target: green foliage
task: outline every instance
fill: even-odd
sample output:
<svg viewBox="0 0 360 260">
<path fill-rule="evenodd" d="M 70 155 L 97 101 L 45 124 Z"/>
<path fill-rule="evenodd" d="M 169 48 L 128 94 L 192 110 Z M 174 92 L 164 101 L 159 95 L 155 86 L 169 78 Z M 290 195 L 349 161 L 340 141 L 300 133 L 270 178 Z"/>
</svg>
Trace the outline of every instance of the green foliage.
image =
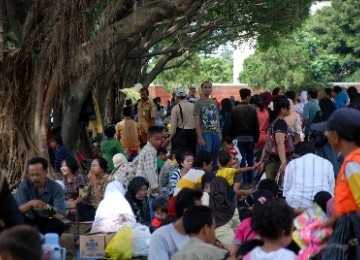
<svg viewBox="0 0 360 260">
<path fill-rule="evenodd" d="M 327 85 L 328 82 L 337 81 L 342 81 L 359 80 L 360 72 L 360 36 L 358 32 L 360 31 L 360 22 L 358 18 L 360 15 L 360 6 L 356 0 L 334 0 L 331 7 L 325 7 L 307 20 L 301 27 L 291 35 L 282 38 L 281 43 L 275 47 L 271 47 L 265 50 L 260 48 L 244 62 L 244 69 L 239 77 L 241 82 L 247 83 L 253 87 L 264 87 L 268 90 L 280 85 L 285 87 L 294 89 L 314 85 Z"/>
<path fill-rule="evenodd" d="M 231 52 L 226 52 L 218 56 L 211 56 L 207 57 L 203 55 L 198 54 L 192 55 L 190 59 L 180 67 L 175 68 L 161 72 L 153 83 L 158 84 L 165 86 L 168 90 L 172 90 L 177 87 L 182 86 L 187 87 L 191 85 L 200 85 L 204 80 L 210 80 L 217 83 L 225 83 L 232 82 L 232 72 L 233 66 Z"/>
</svg>

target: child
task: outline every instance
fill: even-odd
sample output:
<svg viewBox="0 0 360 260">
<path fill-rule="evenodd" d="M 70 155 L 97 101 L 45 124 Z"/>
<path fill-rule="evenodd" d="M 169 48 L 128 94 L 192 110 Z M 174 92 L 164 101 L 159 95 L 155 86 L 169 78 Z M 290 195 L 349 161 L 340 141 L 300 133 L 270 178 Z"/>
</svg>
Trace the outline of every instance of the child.
<svg viewBox="0 0 360 260">
<path fill-rule="evenodd" d="M 252 251 L 245 255 L 244 260 L 259 259 L 285 259 L 287 260 L 296 259 L 296 254 L 285 248 L 291 243 L 292 239 L 291 235 L 293 224 L 293 212 L 290 206 L 288 206 L 285 202 L 281 201 L 271 200 L 272 201 L 267 201 L 260 207 L 254 209 L 251 226 L 254 231 L 260 236 L 264 243 L 263 246 L 255 247 Z"/>
<path fill-rule="evenodd" d="M 254 200 L 251 208 L 240 208 L 239 213 L 241 223 L 236 229 L 232 248 L 231 250 L 233 255 L 237 251 L 240 245 L 257 237 L 257 235 L 254 231 L 251 226 L 252 221 L 253 209 L 257 209 L 257 208 L 262 206 L 266 201 L 273 200 L 274 198 L 271 192 L 266 190 L 257 190 L 253 195 Z"/>
<path fill-rule="evenodd" d="M 155 215 L 151 223 L 151 230 L 153 231 L 162 225 L 163 220 L 166 219 L 168 211 L 168 200 L 164 197 L 158 197 L 153 201 L 152 205 L 151 205 Z"/>
<path fill-rule="evenodd" d="M 195 189 L 200 188 L 201 184 L 201 179 L 204 174 L 211 171 L 212 165 L 211 154 L 205 151 L 200 151 L 197 155 L 192 165 L 193 169 L 190 169 L 178 182 L 174 191 L 174 193 L 175 197 L 177 193 L 182 189 L 186 187 L 189 188 Z"/>
<path fill-rule="evenodd" d="M 184 212 L 182 220 L 185 232 L 190 236 L 189 242 L 170 258 L 173 260 L 188 259 L 203 259 L 220 260 L 226 258 L 226 251 L 216 247 L 212 244 L 215 242 L 215 220 L 213 216 L 212 211 L 209 207 L 203 206 L 195 206 L 190 208 Z"/>
<path fill-rule="evenodd" d="M 219 169 L 216 174 L 216 176 L 225 178 L 228 182 L 231 187 L 233 186 L 234 180 L 235 175 L 239 173 L 244 172 L 255 170 L 258 166 L 259 164 L 253 165 L 255 166 L 240 168 L 238 163 L 237 167 L 238 166 L 237 168 L 233 168 L 231 167 L 232 163 L 232 159 L 230 155 L 225 151 L 220 151 L 222 152 L 219 152 L 217 160 Z"/>
<path fill-rule="evenodd" d="M 165 148 L 161 147 L 158 149 L 157 156 L 157 164 L 158 172 L 159 174 L 161 170 L 164 165 L 166 160 L 167 160 L 167 150 Z"/>
<path fill-rule="evenodd" d="M 240 163 L 242 158 L 241 154 L 237 146 L 237 139 L 233 140 L 229 137 L 225 137 L 223 143 L 225 149 L 227 153 L 231 156 L 232 156 L 234 163 L 234 167 L 238 161 L 239 164 Z"/>
<path fill-rule="evenodd" d="M 157 165 L 156 166 L 157 149 L 161 148 L 161 143 L 163 139 L 163 128 L 156 126 L 151 126 L 148 130 L 148 142 L 141 150 L 138 157 L 138 164 L 136 172 L 136 176 L 142 176 L 146 178 L 150 185 L 151 193 L 159 193 L 160 191 L 158 180 Z"/>
</svg>

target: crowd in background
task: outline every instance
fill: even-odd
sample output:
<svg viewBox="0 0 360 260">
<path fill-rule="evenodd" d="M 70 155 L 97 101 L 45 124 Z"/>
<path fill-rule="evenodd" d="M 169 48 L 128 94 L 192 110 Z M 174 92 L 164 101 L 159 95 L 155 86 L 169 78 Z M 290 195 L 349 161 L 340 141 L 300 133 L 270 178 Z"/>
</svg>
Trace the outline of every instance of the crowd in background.
<svg viewBox="0 0 360 260">
<path fill-rule="evenodd" d="M 6 203 L 1 202 L 0 218 L 6 228 L 25 223 L 35 227 L 42 233 L 55 232 L 61 236 L 66 229 L 64 219 L 75 221 L 92 221 L 91 232 L 116 232 L 124 225 L 135 227 L 136 223 L 149 227 L 149 240 L 148 259 L 281 259 L 295 259 L 301 255 L 300 249 L 292 239 L 293 221 L 294 217 L 317 203 L 329 217 L 328 225 L 334 228 L 333 235 L 340 231 L 348 240 L 340 242 L 336 240 L 338 236 L 331 236 L 329 242 L 346 244 L 350 239 L 359 238 L 357 232 L 347 232 L 341 229 L 346 222 L 358 227 L 359 217 L 353 217 L 359 212 L 360 200 L 360 110 L 360 97 L 354 86 L 346 90 L 336 86 L 325 90 L 311 89 L 297 93 L 276 88 L 271 92 L 254 93 L 245 87 L 239 91 L 240 101 L 235 101 L 234 96 L 218 101 L 212 97 L 212 83 L 205 80 L 198 89 L 190 87 L 188 92 L 181 88 L 177 89 L 172 100 L 163 108 L 159 97 L 151 99 L 147 88 L 140 89 L 141 98 L 136 105 L 126 102 L 120 121 L 105 127 L 103 140 L 99 144 L 99 156 L 90 160 L 89 168 L 84 167 L 86 159 L 83 155 L 68 150 L 59 132 L 55 133 L 51 139 L 49 150 L 50 163 L 57 174 L 55 180 L 48 178 L 49 162 L 43 157 L 30 158 L 26 166 L 27 177 L 20 183 L 13 198 L 5 181 L 1 179 L 1 200 L 6 199 Z M 318 255 L 329 256 L 334 249 L 326 249 L 326 243 Z M 1 241 L 0 254 L 11 253 Z M 349 243 L 349 254 L 356 254 Z"/>
</svg>

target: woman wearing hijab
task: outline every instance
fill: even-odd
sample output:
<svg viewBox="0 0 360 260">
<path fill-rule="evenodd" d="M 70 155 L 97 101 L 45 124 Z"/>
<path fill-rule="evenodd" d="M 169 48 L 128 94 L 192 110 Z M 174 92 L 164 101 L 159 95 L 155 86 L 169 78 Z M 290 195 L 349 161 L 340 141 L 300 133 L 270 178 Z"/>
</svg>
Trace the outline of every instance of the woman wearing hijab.
<svg viewBox="0 0 360 260">
<path fill-rule="evenodd" d="M 121 182 L 115 180 L 109 183 L 106 187 L 104 195 L 104 199 L 100 203 L 96 211 L 95 218 L 92 227 L 91 232 L 117 232 L 123 224 L 125 222 L 136 222 L 134 214 L 130 205 L 124 196 L 124 188 Z"/>
<path fill-rule="evenodd" d="M 131 180 L 129 184 L 127 193 L 126 193 L 125 197 L 129 203 L 135 216 L 137 222 L 146 226 L 150 226 L 151 222 L 150 211 L 150 201 L 147 193 L 149 186 L 149 182 L 145 178 L 140 176 L 136 176 Z"/>
<path fill-rule="evenodd" d="M 303 112 L 304 107 L 308 100 L 307 99 L 307 91 L 302 91 L 300 94 L 300 98 L 299 96 L 300 102 L 295 105 L 295 111 L 300 114 L 302 120 Z"/>
<path fill-rule="evenodd" d="M 133 162 L 128 162 L 126 158 L 123 154 L 119 153 L 115 155 L 114 154 L 113 160 L 112 158 L 115 168 L 111 174 L 115 181 L 117 181 L 121 183 L 126 191 L 129 184 L 131 180 L 135 177 L 136 173 L 136 168 Z"/>
</svg>

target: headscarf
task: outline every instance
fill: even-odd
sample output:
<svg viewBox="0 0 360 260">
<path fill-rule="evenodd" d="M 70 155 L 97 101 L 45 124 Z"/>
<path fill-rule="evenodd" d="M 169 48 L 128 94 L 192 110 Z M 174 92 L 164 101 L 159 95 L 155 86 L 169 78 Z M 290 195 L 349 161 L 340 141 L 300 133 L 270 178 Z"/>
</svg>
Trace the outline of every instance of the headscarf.
<svg viewBox="0 0 360 260">
<path fill-rule="evenodd" d="M 113 170 L 112 175 L 114 179 L 115 180 L 122 183 L 126 190 L 131 180 L 135 177 L 136 173 L 136 169 L 135 165 L 131 162 L 126 162 L 119 165 Z"/>
<path fill-rule="evenodd" d="M 216 227 L 224 225 L 233 217 L 235 210 L 234 198 L 234 193 L 226 179 L 222 177 L 215 177 L 210 183 L 210 191 L 209 196 L 210 194 L 209 207 L 212 209 L 216 223 Z"/>
<path fill-rule="evenodd" d="M 136 197 L 137 192 L 141 189 L 141 187 L 145 185 L 148 189 L 149 187 L 149 183 L 144 177 L 140 176 L 136 176 L 131 180 L 129 184 L 127 193 L 126 193 L 125 197 L 128 201 L 135 215 L 137 222 L 147 226 L 150 226 L 151 222 L 150 215 L 150 209 L 149 200 L 150 199 L 146 198 L 143 200 L 138 200 Z"/>
<path fill-rule="evenodd" d="M 125 222 L 136 222 L 135 217 L 130 205 L 124 196 L 124 189 L 121 183 L 117 181 L 111 181 L 106 187 L 104 195 L 104 199 L 100 203 L 96 211 L 95 218 L 92 227 L 91 232 L 117 232 L 123 224 Z"/>
<path fill-rule="evenodd" d="M 144 177 L 140 176 L 135 176 L 130 182 L 128 186 L 128 190 L 125 196 L 128 199 L 138 201 L 135 196 L 136 196 L 137 192 L 141 189 L 141 187 L 145 185 L 145 186 L 149 187 L 149 183 Z"/>
<path fill-rule="evenodd" d="M 303 113 L 304 106 L 307 102 L 307 91 L 302 91 L 300 94 L 300 101 L 299 103 L 295 105 L 295 111 L 301 115 L 302 117 Z"/>
<path fill-rule="evenodd" d="M 128 161 L 124 154 L 120 153 L 118 153 L 114 155 L 112 159 L 113 163 L 115 168 L 124 163 L 127 163 Z"/>
</svg>

